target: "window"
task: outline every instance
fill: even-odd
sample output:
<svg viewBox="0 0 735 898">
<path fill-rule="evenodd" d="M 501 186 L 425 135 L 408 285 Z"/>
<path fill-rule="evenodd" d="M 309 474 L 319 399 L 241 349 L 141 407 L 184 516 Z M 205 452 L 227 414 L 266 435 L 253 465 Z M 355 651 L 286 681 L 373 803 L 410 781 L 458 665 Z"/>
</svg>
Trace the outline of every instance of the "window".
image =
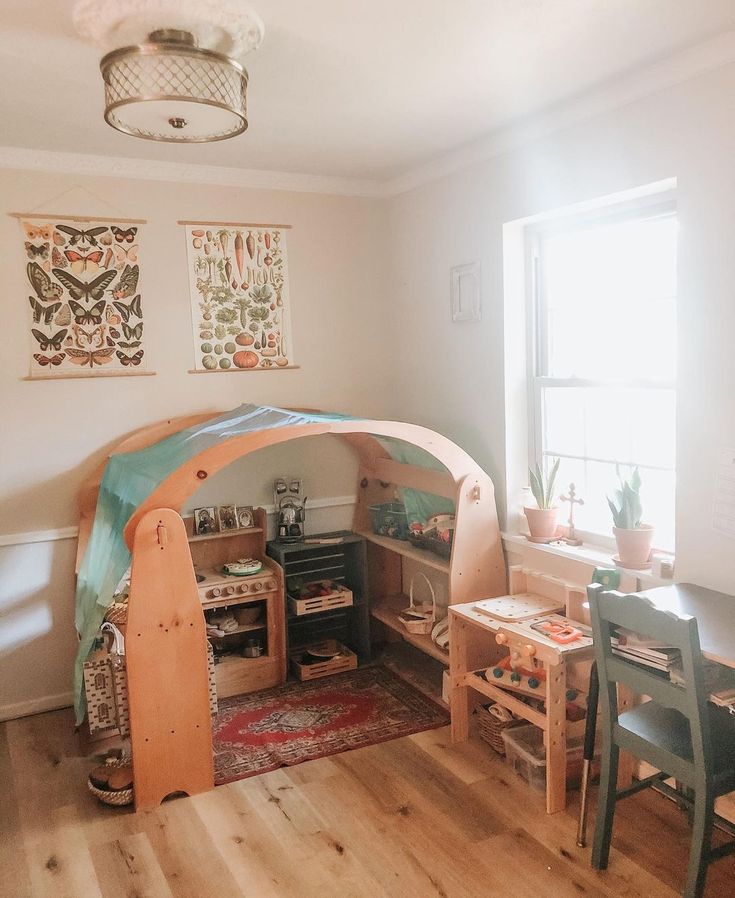
<svg viewBox="0 0 735 898">
<path fill-rule="evenodd" d="M 531 334 L 531 463 L 540 462 L 547 471 L 553 458 L 560 457 L 559 493 L 572 481 L 586 504 L 575 510 L 575 523 L 585 533 L 611 536 L 612 521 L 606 498 L 617 487 L 616 465 L 627 475 L 638 465 L 643 483 L 644 521 L 655 526 L 654 546 L 674 550 L 676 321 L 676 269 L 677 221 L 674 205 L 660 200 L 640 205 L 548 222 L 530 231 L 533 307 Z"/>
</svg>

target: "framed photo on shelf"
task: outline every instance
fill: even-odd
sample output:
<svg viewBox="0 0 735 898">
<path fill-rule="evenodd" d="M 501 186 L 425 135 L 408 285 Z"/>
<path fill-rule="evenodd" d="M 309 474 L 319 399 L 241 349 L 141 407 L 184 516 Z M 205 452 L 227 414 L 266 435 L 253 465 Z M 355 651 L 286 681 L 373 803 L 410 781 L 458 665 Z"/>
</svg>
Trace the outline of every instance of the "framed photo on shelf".
<svg viewBox="0 0 735 898">
<path fill-rule="evenodd" d="M 248 529 L 255 526 L 253 506 L 238 506 L 236 510 L 237 529 Z"/>
<path fill-rule="evenodd" d="M 202 535 L 211 534 L 217 532 L 217 525 L 214 507 L 205 507 L 194 509 L 194 535 Z"/>
<path fill-rule="evenodd" d="M 238 529 L 238 521 L 237 519 L 234 505 L 224 505 L 218 507 L 218 512 L 219 528 L 220 532 L 224 532 Z"/>
</svg>

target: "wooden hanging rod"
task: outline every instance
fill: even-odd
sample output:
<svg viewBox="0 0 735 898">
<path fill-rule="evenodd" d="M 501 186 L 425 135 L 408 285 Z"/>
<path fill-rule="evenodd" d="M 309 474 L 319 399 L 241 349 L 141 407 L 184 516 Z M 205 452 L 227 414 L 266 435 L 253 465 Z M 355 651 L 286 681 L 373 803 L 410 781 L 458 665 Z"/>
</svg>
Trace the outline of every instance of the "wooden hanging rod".
<svg viewBox="0 0 735 898">
<path fill-rule="evenodd" d="M 291 229 L 293 225 L 283 224 L 249 223 L 235 222 L 223 222 L 199 221 L 179 220 L 176 224 L 187 226 L 218 227 L 230 227 L 268 229 Z"/>
<path fill-rule="evenodd" d="M 7 214 L 11 217 L 19 219 L 41 219 L 49 221 L 67 221 L 81 223 L 97 222 L 117 224 L 147 224 L 147 219 L 137 219 L 118 217 L 112 218 L 100 216 L 79 216 L 59 215 L 35 213 L 25 213 L 11 212 Z"/>
<path fill-rule="evenodd" d="M 154 376 L 158 373 L 155 371 L 133 371 L 123 370 L 107 371 L 95 370 L 97 371 L 86 373 L 70 373 L 51 375 L 43 375 L 39 374 L 26 376 L 19 379 L 26 381 L 41 381 L 97 378 L 104 377 L 108 378 L 113 377 L 131 377 Z"/>
<path fill-rule="evenodd" d="M 187 373 L 192 374 L 226 374 L 251 372 L 260 373 L 274 371 L 281 371 L 299 369 L 299 365 L 290 364 L 286 366 L 275 366 L 267 368 L 257 367 L 246 369 L 235 368 L 223 369 L 218 368 L 210 370 L 204 369 L 188 369 Z"/>
</svg>

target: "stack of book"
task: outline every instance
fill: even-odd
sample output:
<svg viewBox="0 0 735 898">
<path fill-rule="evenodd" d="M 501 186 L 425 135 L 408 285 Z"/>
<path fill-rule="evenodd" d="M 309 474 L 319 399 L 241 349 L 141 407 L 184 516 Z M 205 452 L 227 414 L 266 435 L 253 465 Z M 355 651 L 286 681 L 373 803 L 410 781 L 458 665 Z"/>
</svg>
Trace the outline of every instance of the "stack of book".
<svg viewBox="0 0 735 898">
<path fill-rule="evenodd" d="M 613 653 L 629 661 L 643 666 L 666 678 L 670 678 L 674 669 L 681 667 L 681 654 L 679 650 L 659 641 L 624 630 L 620 630 L 617 636 L 612 638 Z"/>
<path fill-rule="evenodd" d="M 680 686 L 686 686 L 682 668 L 681 655 L 679 650 L 658 641 L 621 629 L 612 640 L 614 654 L 634 663 L 642 666 Z M 735 714 L 735 670 L 703 658 L 702 664 L 705 687 L 709 695 L 709 700 Z"/>
</svg>

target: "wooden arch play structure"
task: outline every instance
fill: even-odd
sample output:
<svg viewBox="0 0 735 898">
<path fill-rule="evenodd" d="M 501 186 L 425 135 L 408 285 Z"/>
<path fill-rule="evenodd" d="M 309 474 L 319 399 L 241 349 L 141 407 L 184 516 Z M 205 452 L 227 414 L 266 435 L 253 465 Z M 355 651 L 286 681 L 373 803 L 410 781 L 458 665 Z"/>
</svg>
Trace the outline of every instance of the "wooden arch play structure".
<svg viewBox="0 0 735 898">
<path fill-rule="evenodd" d="M 180 511 L 205 480 L 246 454 L 301 437 L 329 434 L 344 438 L 357 454 L 359 463 L 354 531 L 370 539 L 377 551 L 392 551 L 384 544 L 400 542 L 371 534 L 368 506 L 373 503 L 392 500 L 397 487 L 409 488 L 453 500 L 457 512 L 451 556 L 446 567 L 450 605 L 506 593 L 506 578 L 492 480 L 466 452 L 446 438 L 426 428 L 406 423 L 360 419 L 327 418 L 231 435 L 191 457 L 161 481 L 131 515 L 123 532 L 132 557 L 126 638 L 126 657 L 136 809 L 153 807 L 171 793 L 184 792 L 191 795 L 213 787 L 212 735 L 208 693 L 206 631 L 186 530 Z M 172 435 L 214 419 L 214 414 L 168 420 L 136 432 L 120 443 L 111 454 L 134 452 L 149 447 Z M 84 485 L 80 498 L 78 568 L 90 538 L 104 466 Z M 423 450 L 443 465 L 433 468 L 395 461 L 380 441 L 381 437 L 400 441 Z M 410 549 L 397 547 L 405 555 Z"/>
</svg>

